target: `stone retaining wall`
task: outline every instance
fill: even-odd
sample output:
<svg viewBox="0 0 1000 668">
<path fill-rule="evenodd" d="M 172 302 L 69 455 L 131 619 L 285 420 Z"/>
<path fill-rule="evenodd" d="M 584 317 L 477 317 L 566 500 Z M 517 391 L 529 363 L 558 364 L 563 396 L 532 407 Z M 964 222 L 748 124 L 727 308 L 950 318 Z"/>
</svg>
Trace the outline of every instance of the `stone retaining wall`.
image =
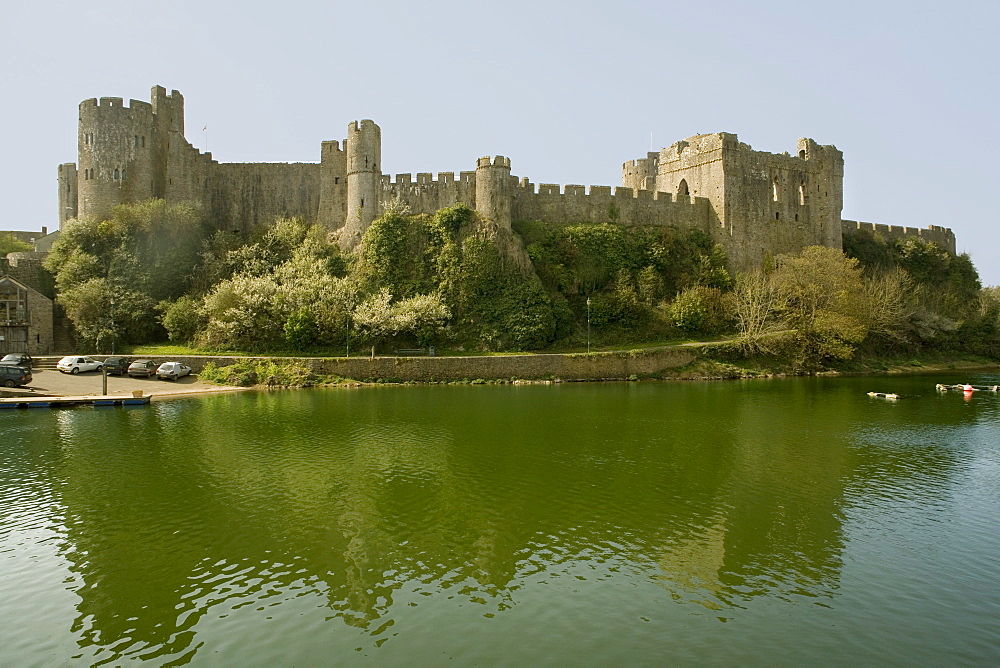
<svg viewBox="0 0 1000 668">
<path fill-rule="evenodd" d="M 699 358 L 700 347 L 695 346 L 593 353 L 504 355 L 457 357 L 339 357 L 331 358 L 295 357 L 171 356 L 140 356 L 160 363 L 167 361 L 179 361 L 192 367 L 194 373 L 199 373 L 209 361 L 222 368 L 246 359 L 272 360 L 279 364 L 297 362 L 315 373 L 365 381 L 413 381 L 506 380 L 513 379 L 610 380 L 627 379 L 631 376 L 646 377 L 685 366 Z M 53 366 L 59 357 L 35 359 L 40 367 L 50 360 Z M 98 355 L 95 359 L 104 359 L 108 355 Z"/>
<path fill-rule="evenodd" d="M 584 354 L 542 354 L 458 357 L 435 357 L 267 358 L 243 358 L 224 356 L 170 356 L 170 360 L 188 364 L 198 374 L 209 361 L 221 366 L 228 366 L 242 359 L 271 359 L 279 364 L 293 362 L 301 364 L 316 373 L 364 381 L 440 381 L 514 379 L 609 380 L 649 376 L 689 364 L 699 357 L 696 346 L 675 348 Z M 159 364 L 168 358 L 153 357 Z"/>
</svg>

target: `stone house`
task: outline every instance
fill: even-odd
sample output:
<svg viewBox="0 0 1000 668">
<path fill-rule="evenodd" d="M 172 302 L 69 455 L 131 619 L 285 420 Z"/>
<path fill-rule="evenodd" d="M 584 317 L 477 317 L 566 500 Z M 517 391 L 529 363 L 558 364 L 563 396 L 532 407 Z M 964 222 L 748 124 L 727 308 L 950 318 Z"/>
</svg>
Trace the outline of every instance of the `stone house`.
<svg viewBox="0 0 1000 668">
<path fill-rule="evenodd" d="M 0 353 L 25 352 L 32 355 L 46 355 L 53 353 L 53 300 L 24 283 L 7 274 L 0 276 Z"/>
</svg>

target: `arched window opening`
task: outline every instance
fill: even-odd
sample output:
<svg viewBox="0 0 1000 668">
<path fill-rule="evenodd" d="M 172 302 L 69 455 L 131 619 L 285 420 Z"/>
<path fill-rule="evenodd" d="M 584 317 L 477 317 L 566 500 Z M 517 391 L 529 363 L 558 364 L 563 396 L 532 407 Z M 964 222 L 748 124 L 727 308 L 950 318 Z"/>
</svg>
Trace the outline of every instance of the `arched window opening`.
<svg viewBox="0 0 1000 668">
<path fill-rule="evenodd" d="M 690 194 L 688 185 L 686 179 L 682 179 L 677 188 L 677 194 L 686 196 Z"/>
<path fill-rule="evenodd" d="M 119 178 L 120 174 L 119 169 L 115 169 L 113 178 L 115 179 L 113 180 L 119 180 Z"/>
<path fill-rule="evenodd" d="M 775 218 L 776 220 L 780 220 L 780 212 L 776 212 L 775 214 Z"/>
<path fill-rule="evenodd" d="M 772 185 L 772 197 L 775 202 L 779 201 L 779 186 L 777 178 L 775 178 Z"/>
<path fill-rule="evenodd" d="M 121 179 L 123 182 L 126 178 L 126 169 L 124 168 L 122 168 L 121 173 Z"/>
<path fill-rule="evenodd" d="M 141 138 L 141 147 L 145 148 L 145 138 L 143 135 Z"/>
<path fill-rule="evenodd" d="M 134 136 L 134 147 L 138 147 L 139 145 L 139 138 L 136 134 L 136 136 Z"/>
<path fill-rule="evenodd" d="M 795 214 L 794 219 L 797 223 L 799 220 L 799 214 Z"/>
<path fill-rule="evenodd" d="M 806 157 L 806 151 L 805 149 L 801 149 L 798 154 L 801 159 L 805 159 Z"/>
<path fill-rule="evenodd" d="M 799 205 L 805 205 L 807 201 L 806 190 L 804 184 L 800 184 L 799 189 Z"/>
</svg>

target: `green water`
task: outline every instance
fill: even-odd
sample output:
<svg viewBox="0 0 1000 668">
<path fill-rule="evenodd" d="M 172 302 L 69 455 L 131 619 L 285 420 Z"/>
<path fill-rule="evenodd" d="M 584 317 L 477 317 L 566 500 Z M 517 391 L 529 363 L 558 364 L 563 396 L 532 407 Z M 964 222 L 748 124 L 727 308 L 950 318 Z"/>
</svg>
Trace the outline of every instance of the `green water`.
<svg viewBox="0 0 1000 668">
<path fill-rule="evenodd" d="M 996 665 L 1000 654 L 1000 395 L 936 394 L 936 382 L 998 383 L 997 376 L 810 379 L 738 382 L 398 387 L 220 395 L 153 403 L 150 407 L 3 411 L 0 418 L 0 665 L 125 665 L 144 658 L 155 665 L 617 665 L 692 664 L 797 665 Z M 866 397 L 868 390 L 901 392 L 896 403 Z"/>
</svg>

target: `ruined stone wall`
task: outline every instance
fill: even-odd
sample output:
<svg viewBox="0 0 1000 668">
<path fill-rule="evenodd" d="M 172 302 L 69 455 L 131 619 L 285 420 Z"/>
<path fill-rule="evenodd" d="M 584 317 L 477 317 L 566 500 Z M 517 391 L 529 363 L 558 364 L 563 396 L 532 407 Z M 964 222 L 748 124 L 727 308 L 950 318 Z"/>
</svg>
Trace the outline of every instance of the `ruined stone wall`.
<svg viewBox="0 0 1000 668">
<path fill-rule="evenodd" d="M 888 241 L 894 241 L 909 238 L 916 238 L 928 243 L 932 242 L 956 256 L 956 239 L 952 230 L 944 227 L 931 225 L 926 228 L 918 228 L 888 225 L 848 220 L 842 220 L 842 234 L 846 235 L 862 231 L 867 231 Z"/>
<path fill-rule="evenodd" d="M 623 187 L 639 190 L 646 190 L 657 191 L 656 180 L 659 164 L 659 152 L 648 152 L 646 158 L 638 159 L 624 163 L 622 171 L 622 183 Z"/>
<path fill-rule="evenodd" d="M 58 220 L 60 229 L 67 220 L 78 218 L 78 174 L 75 162 L 58 165 L 57 177 L 58 181 Z"/>
<path fill-rule="evenodd" d="M 410 173 L 397 174 L 393 177 L 384 173 L 381 178 L 381 188 L 380 205 L 396 199 L 406 204 L 412 214 L 432 214 L 438 210 L 461 202 L 472 208 L 476 208 L 476 198 L 477 184 L 475 171 L 463 171 L 456 179 L 455 172 L 440 172 L 436 181 L 431 173 L 417 173 L 415 180 Z"/>
<path fill-rule="evenodd" d="M 321 151 L 318 222 L 331 230 L 339 229 L 344 225 L 347 214 L 347 207 L 346 152 L 341 147 L 339 141 L 331 140 L 322 142 Z"/>
<path fill-rule="evenodd" d="M 299 217 L 310 223 L 316 222 L 319 216 L 321 165 L 316 163 L 216 163 L 211 166 L 207 201 L 208 211 L 214 224 L 220 229 L 245 232 L 258 225 L 270 225 L 279 217 Z"/>
<path fill-rule="evenodd" d="M 171 141 L 165 146 L 166 156 L 164 184 L 161 197 L 170 202 L 191 202 L 204 207 L 210 200 L 210 180 L 215 164 L 210 153 L 202 153 L 176 133 L 172 133 Z M 129 199 L 129 203 L 143 200 Z"/>
<path fill-rule="evenodd" d="M 833 173 L 829 163 L 812 164 L 804 158 L 753 151 L 743 143 L 724 151 L 724 167 L 726 174 L 725 212 L 732 242 L 728 246 L 731 261 L 736 268 L 757 267 L 766 254 L 794 254 L 811 245 L 820 245 L 840 249 L 842 245 L 840 228 L 841 192 L 840 181 L 842 174 Z"/>
<path fill-rule="evenodd" d="M 615 223 L 628 226 L 643 225 L 660 225 L 709 231 L 712 217 L 708 199 L 679 196 L 675 199 L 668 193 L 643 190 L 636 191 L 626 187 L 590 186 L 589 193 L 583 185 L 568 185 L 563 188 L 554 184 L 540 184 L 536 193 L 534 185 L 523 178 L 514 192 L 513 217 L 517 220 L 535 220 L 558 224 L 577 223 Z"/>
<path fill-rule="evenodd" d="M 662 150 L 655 161 L 652 155 L 623 164 L 623 182 L 649 181 L 648 172 L 657 164 L 655 185 L 658 190 L 708 198 L 715 217 L 708 230 L 715 240 L 726 248 L 732 267 L 738 269 L 758 266 L 765 254 L 796 253 L 809 244 L 841 248 L 840 213 L 842 206 L 843 155 L 834 147 L 817 145 L 813 140 L 799 139 L 797 155 L 764 153 L 740 142 L 735 134 L 716 133 L 690 137 Z"/>
<path fill-rule="evenodd" d="M 350 123 L 346 140 L 322 142 L 320 163 L 216 163 L 210 153 L 201 153 L 184 138 L 184 101 L 179 92 L 153 86 L 150 103 L 133 100 L 126 107 L 121 98 L 86 99 L 79 107 L 78 162 L 59 166 L 59 224 L 73 217 L 108 217 L 115 204 L 139 202 L 154 197 L 195 203 L 221 229 L 245 231 L 278 218 L 296 216 L 340 232 L 341 247 L 352 249 L 387 202 L 399 199 L 415 214 L 430 213 L 462 201 L 499 228 L 509 229 L 512 220 L 538 220 L 555 224 L 608 222 L 626 225 L 663 225 L 702 230 L 727 249 L 732 269 L 758 266 L 765 254 L 794 253 L 813 243 L 840 249 L 846 228 L 872 224 L 842 221 L 843 154 L 833 146 L 822 146 L 810 139 L 799 139 L 795 155 L 757 152 L 730 133 L 699 134 L 622 165 L 622 187 L 539 184 L 511 176 L 509 158 L 480 158 L 475 171 L 439 173 L 436 180 L 431 173 L 386 175 L 381 172 L 381 130 L 372 120 Z M 886 238 L 918 237 L 934 241 L 954 252 L 955 240 L 952 231 L 934 226 L 921 230 L 888 226 L 871 226 Z"/>
</svg>

